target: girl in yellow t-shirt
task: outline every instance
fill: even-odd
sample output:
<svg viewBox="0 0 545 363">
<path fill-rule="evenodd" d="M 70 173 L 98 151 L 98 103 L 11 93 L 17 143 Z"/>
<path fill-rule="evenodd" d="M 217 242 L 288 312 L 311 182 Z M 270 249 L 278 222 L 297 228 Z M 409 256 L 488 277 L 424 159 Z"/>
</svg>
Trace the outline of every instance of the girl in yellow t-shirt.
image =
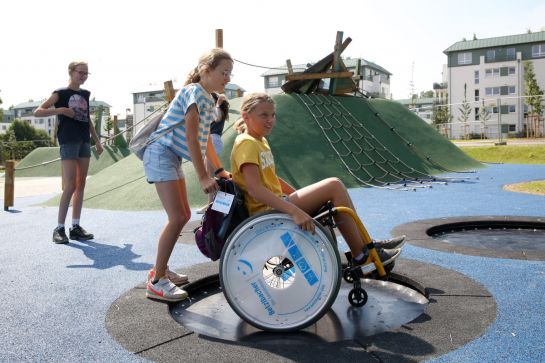
<svg viewBox="0 0 545 363">
<path fill-rule="evenodd" d="M 297 190 L 276 175 L 273 155 L 265 137 L 271 133 L 275 124 L 275 104 L 273 99 L 265 93 L 253 93 L 244 97 L 240 110 L 242 118 L 234 125 L 240 133 L 236 138 L 231 155 L 231 170 L 234 182 L 241 188 L 244 193 L 246 206 L 250 215 L 270 209 L 274 209 L 290 215 L 298 226 L 304 230 L 314 233 L 315 226 L 313 219 L 309 214 L 315 213 L 330 200 L 336 206 L 344 206 L 356 210 L 343 182 L 337 178 L 328 178 Z M 366 261 L 368 252 L 354 220 L 348 215 L 341 213 L 334 217 L 340 231 L 351 251 L 354 265 L 361 265 Z M 395 260 L 400 254 L 400 247 L 404 241 L 404 236 L 389 240 L 375 242 L 378 252 L 383 264 L 387 265 Z"/>
</svg>

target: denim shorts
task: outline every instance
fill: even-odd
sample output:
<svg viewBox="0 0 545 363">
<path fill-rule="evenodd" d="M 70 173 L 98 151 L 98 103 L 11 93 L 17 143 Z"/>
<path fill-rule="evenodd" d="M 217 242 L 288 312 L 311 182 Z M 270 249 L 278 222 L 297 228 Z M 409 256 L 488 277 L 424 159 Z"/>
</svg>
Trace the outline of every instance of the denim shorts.
<svg viewBox="0 0 545 363">
<path fill-rule="evenodd" d="M 221 153 L 223 149 L 223 142 L 221 138 L 221 135 L 217 134 L 210 134 L 210 137 L 215 150 L 217 155 L 219 156 Z"/>
<path fill-rule="evenodd" d="M 76 160 L 82 158 L 90 158 L 91 155 L 90 142 L 81 142 L 62 144 L 60 144 L 60 152 L 61 160 Z"/>
<path fill-rule="evenodd" d="M 144 168 L 148 183 L 172 181 L 184 179 L 183 171 L 181 167 L 182 159 L 169 148 L 164 146 L 158 142 L 154 142 L 146 147 L 143 158 Z"/>
</svg>

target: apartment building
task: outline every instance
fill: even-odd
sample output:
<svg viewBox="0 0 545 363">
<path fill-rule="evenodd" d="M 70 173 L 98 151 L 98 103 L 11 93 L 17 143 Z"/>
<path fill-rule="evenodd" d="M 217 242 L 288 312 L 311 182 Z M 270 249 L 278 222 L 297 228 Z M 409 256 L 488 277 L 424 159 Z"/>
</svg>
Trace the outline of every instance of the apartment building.
<svg viewBox="0 0 545 363">
<path fill-rule="evenodd" d="M 131 121 L 135 126 L 135 130 L 127 130 L 127 140 L 131 138 L 133 134 L 137 132 L 140 128 L 144 126 L 143 120 L 147 118 L 166 103 L 164 88 L 154 85 L 144 89 L 133 93 L 133 116 Z M 230 99 L 243 96 L 245 91 L 242 87 L 232 83 L 228 83 L 225 88 L 224 93 L 227 98 Z M 174 85 L 175 90 L 180 89 L 181 85 Z"/>
<path fill-rule="evenodd" d="M 507 136 L 525 132 L 526 123 L 525 116 L 527 109 L 524 100 L 524 61 L 532 62 L 537 81 L 541 89 L 545 89 L 545 31 L 539 32 L 482 39 L 466 40 L 455 43 L 444 51 L 447 56 L 447 86 L 451 113 L 453 117 L 449 136 L 453 138 L 460 138 L 469 133 L 481 134 L 489 138 L 497 138 L 500 134 Z M 461 108 L 465 98 L 471 107 L 467 122 L 461 123 L 462 113 Z M 488 114 L 487 120 L 482 120 L 482 112 L 483 102 Z"/>
<path fill-rule="evenodd" d="M 20 103 L 13 107 L 13 119 L 19 119 L 27 122 L 34 127 L 46 131 L 51 138 L 55 130 L 56 116 L 42 117 L 35 117 L 33 113 L 45 100 L 39 101 L 32 101 Z M 103 110 L 103 120 L 108 117 L 111 106 L 105 102 L 101 101 L 91 100 L 89 104 L 91 119 L 101 106 Z"/>
<path fill-rule="evenodd" d="M 390 84 L 390 79 L 392 74 L 384 68 L 379 65 L 361 58 L 352 58 L 346 57 L 343 61 L 348 70 L 354 73 L 353 79 L 358 84 L 358 88 L 370 96 L 391 99 Z M 279 66 L 281 67 L 269 69 L 261 75 L 264 79 L 264 90 L 269 94 L 275 94 L 283 92 L 281 87 L 287 80 L 288 71 L 286 66 Z M 293 65 L 293 73 L 302 72 L 312 65 L 312 63 Z M 325 79 L 321 88 L 328 89 L 329 85 L 329 80 Z M 358 75 L 357 69 L 358 61 L 360 62 L 360 70 Z"/>
</svg>

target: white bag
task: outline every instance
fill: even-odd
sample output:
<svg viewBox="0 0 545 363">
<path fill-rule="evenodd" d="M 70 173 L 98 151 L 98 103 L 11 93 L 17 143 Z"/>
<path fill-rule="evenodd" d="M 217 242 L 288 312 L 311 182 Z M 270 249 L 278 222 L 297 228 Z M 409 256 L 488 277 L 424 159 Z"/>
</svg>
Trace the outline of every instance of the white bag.
<svg viewBox="0 0 545 363">
<path fill-rule="evenodd" d="M 160 134 L 152 140 L 149 140 L 149 136 L 156 130 L 166 111 L 162 111 L 152 118 L 150 122 L 149 122 L 134 135 L 129 144 L 129 148 L 141 161 L 144 155 L 145 149 L 147 145 L 156 140 L 165 134 L 172 129 L 174 125 L 166 129 Z"/>
</svg>

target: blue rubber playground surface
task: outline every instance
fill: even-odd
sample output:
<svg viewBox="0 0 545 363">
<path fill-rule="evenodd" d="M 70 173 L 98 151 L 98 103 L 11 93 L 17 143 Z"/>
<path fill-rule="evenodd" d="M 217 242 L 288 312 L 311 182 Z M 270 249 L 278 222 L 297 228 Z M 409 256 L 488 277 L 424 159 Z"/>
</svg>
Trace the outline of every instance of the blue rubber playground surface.
<svg viewBox="0 0 545 363">
<path fill-rule="evenodd" d="M 166 218 L 163 211 L 124 212 L 84 208 L 81 224 L 95 235 L 95 240 L 81 243 L 72 241 L 66 245 L 56 245 L 50 242 L 58 208 L 33 206 L 53 196 L 43 195 L 34 197 L 17 198 L 9 212 L 0 213 L 0 274 L 3 287 L 0 314 L 0 362 L 39 361 L 71 362 L 78 361 L 127 362 L 148 361 L 139 355 L 126 350 L 111 337 L 106 326 L 106 315 L 114 302 L 127 291 L 144 282 L 147 270 L 154 264 L 156 240 Z M 531 261 L 463 255 L 417 247 L 407 243 L 400 258 L 437 265 L 460 273 L 480 284 L 491 293 L 497 305 L 496 318 L 480 337 L 446 354 L 430 358 L 430 362 L 545 362 L 545 261 Z M 466 216 L 524 216 L 545 217 L 545 196 L 509 192 L 502 189 L 504 185 L 525 181 L 545 179 L 545 166 L 525 165 L 490 165 L 474 174 L 444 175 L 452 178 L 467 177 L 464 182 L 453 180 L 446 185 L 435 183 L 433 187 L 409 191 L 364 188 L 350 190 L 359 215 L 374 238 L 388 238 L 393 228 L 401 224 L 427 219 Z M 169 265 L 178 271 L 208 261 L 193 244 L 177 244 Z M 185 357 L 171 357 L 165 360 L 184 361 Z M 165 309 L 165 305 L 157 302 L 157 309 Z M 240 359 L 251 361 L 251 354 Z M 287 361 L 285 357 L 278 356 L 277 361 Z M 149 326 L 150 330 L 158 330 L 159 326 Z"/>
</svg>

